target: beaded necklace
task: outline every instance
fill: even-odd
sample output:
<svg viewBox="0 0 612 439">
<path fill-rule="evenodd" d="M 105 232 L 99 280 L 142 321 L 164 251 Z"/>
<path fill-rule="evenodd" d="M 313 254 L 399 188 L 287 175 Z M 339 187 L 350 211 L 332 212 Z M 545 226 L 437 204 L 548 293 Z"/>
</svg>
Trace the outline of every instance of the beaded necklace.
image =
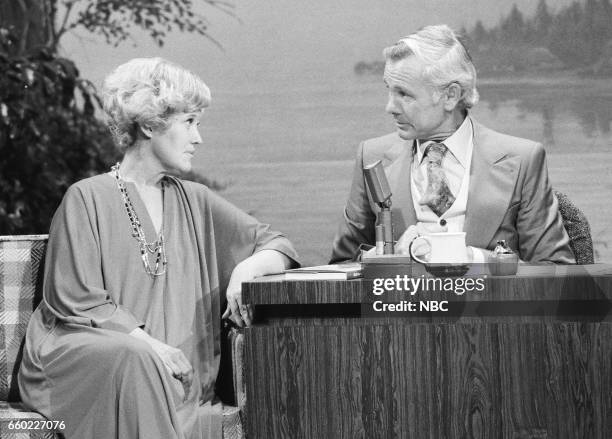
<svg viewBox="0 0 612 439">
<path fill-rule="evenodd" d="M 151 243 L 146 243 L 145 235 L 138 217 L 129 196 L 124 182 L 119 173 L 119 162 L 110 168 L 112 174 L 115 178 L 123 200 L 126 211 L 132 227 L 132 235 L 138 242 L 142 260 L 146 273 L 152 276 L 159 276 L 165 273 L 167 264 L 163 231 L 163 221 L 158 235 L 157 240 Z M 155 254 L 155 266 L 152 270 L 149 258 L 149 253 Z M 164 189 L 164 184 L 162 181 L 162 194 Z"/>
</svg>

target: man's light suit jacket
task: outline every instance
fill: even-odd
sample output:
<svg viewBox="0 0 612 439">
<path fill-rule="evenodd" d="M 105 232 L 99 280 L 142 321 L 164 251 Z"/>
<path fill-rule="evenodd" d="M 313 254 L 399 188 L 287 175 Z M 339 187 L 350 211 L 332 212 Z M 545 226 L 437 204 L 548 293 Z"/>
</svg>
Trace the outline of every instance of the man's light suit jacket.
<svg viewBox="0 0 612 439">
<path fill-rule="evenodd" d="M 470 172 L 470 180 L 464 226 L 467 245 L 492 250 L 496 245 L 496 241 L 502 239 L 525 261 L 536 262 L 575 263 L 574 259 L 558 208 L 558 204 L 549 182 L 544 150 L 541 144 L 532 141 L 498 133 L 473 121 L 473 154 Z M 392 193 L 392 203 L 394 239 L 398 239 L 409 225 L 417 223 L 411 192 L 411 174 L 413 155 L 413 142 L 404 140 L 396 133 L 365 141 L 359 146 L 350 194 L 345 208 L 344 217 L 333 243 L 332 262 L 353 259 L 357 253 L 360 244 L 374 244 L 376 213 L 379 209 L 369 196 L 363 176 L 363 166 L 382 160 Z"/>
</svg>

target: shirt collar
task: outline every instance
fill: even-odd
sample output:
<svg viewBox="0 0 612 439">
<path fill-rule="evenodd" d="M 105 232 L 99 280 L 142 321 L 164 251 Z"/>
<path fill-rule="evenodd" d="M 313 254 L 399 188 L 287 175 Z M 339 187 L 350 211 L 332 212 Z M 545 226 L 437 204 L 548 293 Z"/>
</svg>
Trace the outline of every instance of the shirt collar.
<svg viewBox="0 0 612 439">
<path fill-rule="evenodd" d="M 468 145 L 472 142 L 473 136 L 473 129 L 471 120 L 469 116 L 467 116 L 456 131 L 442 142 L 465 169 L 467 167 L 468 155 L 470 149 Z M 426 141 L 422 143 L 417 138 L 417 163 L 421 163 L 423 159 L 424 151 L 431 141 Z"/>
</svg>

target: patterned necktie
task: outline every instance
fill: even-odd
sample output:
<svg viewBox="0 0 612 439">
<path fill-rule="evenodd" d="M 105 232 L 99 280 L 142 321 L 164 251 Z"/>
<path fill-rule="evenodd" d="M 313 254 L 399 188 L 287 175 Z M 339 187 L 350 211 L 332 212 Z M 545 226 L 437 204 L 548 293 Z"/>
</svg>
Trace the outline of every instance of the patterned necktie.
<svg viewBox="0 0 612 439">
<path fill-rule="evenodd" d="M 425 149 L 425 160 L 427 160 L 427 170 L 428 184 L 424 195 L 420 202 L 421 205 L 427 205 L 435 213 L 441 217 L 451 206 L 456 199 L 451 192 L 448 183 L 446 175 L 441 165 L 443 158 L 447 151 L 447 147 L 441 143 L 432 143 Z"/>
</svg>

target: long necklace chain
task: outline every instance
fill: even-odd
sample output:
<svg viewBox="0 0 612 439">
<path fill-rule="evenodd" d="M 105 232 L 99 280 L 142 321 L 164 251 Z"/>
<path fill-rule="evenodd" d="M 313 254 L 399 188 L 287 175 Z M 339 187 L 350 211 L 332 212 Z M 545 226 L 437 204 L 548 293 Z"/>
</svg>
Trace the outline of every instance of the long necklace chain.
<svg viewBox="0 0 612 439">
<path fill-rule="evenodd" d="M 137 214 L 130 199 L 124 182 L 119 173 L 119 167 L 120 163 L 117 163 L 111 167 L 111 172 L 115 178 L 123 200 L 126 211 L 132 227 L 132 235 L 138 242 L 142 260 L 146 273 L 152 276 L 159 276 L 165 274 L 167 262 L 165 248 L 165 242 L 163 232 L 163 222 L 156 241 L 149 243 L 146 242 L 145 235 Z M 155 255 L 155 265 L 153 270 L 149 258 L 149 253 Z M 162 182 L 162 192 L 164 186 Z"/>
</svg>

